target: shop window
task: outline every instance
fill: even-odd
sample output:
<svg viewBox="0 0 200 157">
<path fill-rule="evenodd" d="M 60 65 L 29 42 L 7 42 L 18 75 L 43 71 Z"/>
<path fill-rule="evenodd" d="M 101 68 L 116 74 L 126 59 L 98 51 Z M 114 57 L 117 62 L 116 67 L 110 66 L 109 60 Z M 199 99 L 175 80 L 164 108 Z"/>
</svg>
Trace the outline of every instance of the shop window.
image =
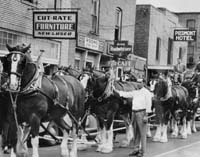
<svg viewBox="0 0 200 157">
<path fill-rule="evenodd" d="M 114 40 L 121 40 L 121 36 L 122 24 L 122 9 L 118 7 L 116 9 L 116 16 L 115 27 L 114 36 Z"/>
<path fill-rule="evenodd" d="M 87 61 L 86 64 L 86 69 L 91 69 L 93 65 L 93 63 L 89 61 Z"/>
<path fill-rule="evenodd" d="M 156 46 L 156 60 L 159 60 L 160 56 L 161 46 L 161 38 L 157 37 Z"/>
<path fill-rule="evenodd" d="M 170 37 L 168 40 L 168 51 L 167 64 L 170 64 L 168 65 L 172 64 L 173 56 L 172 55 L 173 41 Z"/>
<path fill-rule="evenodd" d="M 99 32 L 99 16 L 100 2 L 99 0 L 92 0 L 92 8 L 93 6 L 92 10 L 93 8 L 92 12 L 91 17 L 92 15 L 92 28 L 91 33 L 96 34 L 100 33 Z"/>
<path fill-rule="evenodd" d="M 194 55 L 194 46 L 188 46 L 188 55 Z"/>
<path fill-rule="evenodd" d="M 75 59 L 74 64 L 74 68 L 78 70 L 80 69 L 80 59 Z"/>
<path fill-rule="evenodd" d="M 183 48 L 181 47 L 179 47 L 179 58 L 182 59 L 183 57 Z"/>
<path fill-rule="evenodd" d="M 17 43 L 21 42 L 21 38 L 23 37 L 20 36 L 15 34 L 2 31 L 0 31 L 0 50 L 7 50 L 6 45 L 7 44 L 14 46 L 18 44 Z"/>
</svg>

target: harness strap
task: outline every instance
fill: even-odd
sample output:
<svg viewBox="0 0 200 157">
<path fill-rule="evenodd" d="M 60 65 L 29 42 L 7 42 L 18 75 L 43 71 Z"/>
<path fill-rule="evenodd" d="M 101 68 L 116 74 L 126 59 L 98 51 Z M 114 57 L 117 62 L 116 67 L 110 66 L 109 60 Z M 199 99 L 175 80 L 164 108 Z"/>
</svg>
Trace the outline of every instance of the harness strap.
<svg viewBox="0 0 200 157">
<path fill-rule="evenodd" d="M 57 86 L 54 81 L 47 77 L 46 77 L 53 86 L 55 90 L 54 89 L 55 93 L 55 96 L 53 100 L 53 101 L 55 105 L 58 104 L 59 100 L 59 91 Z"/>
<path fill-rule="evenodd" d="M 64 85 L 67 90 L 68 86 L 66 82 L 62 77 L 62 76 L 57 77 L 59 76 L 56 77 L 59 78 L 59 79 Z M 67 95 L 66 102 L 67 107 L 68 105 L 67 104 L 69 97 Z"/>
</svg>

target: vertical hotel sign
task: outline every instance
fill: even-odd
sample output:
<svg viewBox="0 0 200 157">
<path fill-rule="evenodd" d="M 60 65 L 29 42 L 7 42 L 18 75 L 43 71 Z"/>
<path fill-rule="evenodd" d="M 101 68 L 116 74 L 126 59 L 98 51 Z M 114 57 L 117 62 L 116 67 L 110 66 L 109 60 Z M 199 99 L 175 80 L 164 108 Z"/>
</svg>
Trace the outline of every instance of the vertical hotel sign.
<svg viewBox="0 0 200 157">
<path fill-rule="evenodd" d="M 33 12 L 33 37 L 38 38 L 43 38 L 62 39 L 76 39 L 77 35 L 77 12 L 35 12 L 37 11 Z"/>
</svg>

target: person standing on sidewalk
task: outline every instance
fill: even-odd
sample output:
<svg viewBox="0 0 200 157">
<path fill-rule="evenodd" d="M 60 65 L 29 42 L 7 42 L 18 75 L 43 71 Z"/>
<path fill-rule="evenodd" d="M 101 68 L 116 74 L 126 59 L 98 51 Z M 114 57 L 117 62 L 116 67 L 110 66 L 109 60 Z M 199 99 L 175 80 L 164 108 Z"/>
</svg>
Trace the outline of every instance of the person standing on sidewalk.
<svg viewBox="0 0 200 157">
<path fill-rule="evenodd" d="M 133 118 L 134 138 L 133 145 L 134 143 L 133 152 L 128 155 L 131 156 L 143 157 L 146 150 L 146 141 L 147 123 L 148 119 L 147 118 L 147 110 L 148 112 L 151 108 L 152 95 L 150 91 L 144 87 L 138 90 L 134 90 L 129 92 L 123 91 L 119 91 L 114 88 L 116 87 L 113 87 L 114 96 L 115 95 L 121 97 L 128 98 L 132 98 L 132 114 Z"/>
</svg>

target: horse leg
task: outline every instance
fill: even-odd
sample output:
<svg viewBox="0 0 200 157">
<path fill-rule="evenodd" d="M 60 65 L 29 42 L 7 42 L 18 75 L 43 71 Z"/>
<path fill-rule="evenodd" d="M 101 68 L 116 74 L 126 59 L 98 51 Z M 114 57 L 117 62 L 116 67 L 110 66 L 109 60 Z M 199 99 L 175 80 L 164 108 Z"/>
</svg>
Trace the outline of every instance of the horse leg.
<svg viewBox="0 0 200 157">
<path fill-rule="evenodd" d="M 187 130 L 186 128 L 187 131 L 187 134 L 190 135 L 192 134 L 191 125 L 191 120 L 187 120 L 186 123 Z"/>
<path fill-rule="evenodd" d="M 195 118 L 196 120 L 196 113 L 195 113 L 192 119 L 192 123 L 191 121 L 192 124 L 191 129 L 192 127 L 192 132 L 195 132 L 193 133 L 197 132 L 196 127 Z"/>
<path fill-rule="evenodd" d="M 107 115 L 106 130 L 106 143 L 102 149 L 102 151 L 100 152 L 105 153 L 109 153 L 113 151 L 113 123 L 115 115 L 115 112 L 111 111 L 109 111 Z"/>
<path fill-rule="evenodd" d="M 156 142 L 160 141 L 161 137 L 161 124 L 159 124 L 156 129 L 156 132 L 154 136 L 152 141 Z"/>
<path fill-rule="evenodd" d="M 186 139 L 187 137 L 187 132 L 186 121 L 186 117 L 184 116 L 182 120 L 182 124 L 183 122 L 182 127 L 181 138 Z"/>
<path fill-rule="evenodd" d="M 0 133 L 0 157 L 4 157 L 3 156 L 2 143 L 2 135 Z"/>
<path fill-rule="evenodd" d="M 125 135 L 126 138 L 121 142 L 120 147 L 128 147 L 130 143 L 130 142 L 133 138 L 133 130 L 132 121 L 129 116 L 129 114 L 127 114 L 122 116 L 121 116 L 125 123 L 126 127 L 126 137 Z"/>
<path fill-rule="evenodd" d="M 62 129 L 63 134 L 63 138 L 61 143 L 60 148 L 61 157 L 69 157 L 70 153 L 69 155 L 68 142 L 69 136 L 70 126 L 61 118 L 56 119 L 54 120 L 57 125 Z"/>
<path fill-rule="evenodd" d="M 97 117 L 100 130 L 96 138 L 96 139 L 99 143 L 97 147 L 97 151 L 96 149 L 97 152 L 101 152 L 103 148 L 106 143 L 106 131 L 105 124 L 104 120 L 98 117 Z"/>
<path fill-rule="evenodd" d="M 171 136 L 175 138 L 178 137 L 178 126 L 177 122 L 173 117 L 172 122 L 173 127 L 173 131 L 171 135 Z"/>
<path fill-rule="evenodd" d="M 76 127 L 77 126 L 73 125 L 72 133 L 73 141 L 72 146 L 70 151 L 70 155 L 69 153 L 70 157 L 77 157 L 77 140 Z"/>
<path fill-rule="evenodd" d="M 31 137 L 32 152 L 32 157 L 39 157 L 39 153 L 38 149 L 39 145 L 39 135 L 38 137 L 39 133 L 40 123 L 41 121 L 39 116 L 37 115 L 35 114 L 37 113 L 32 113 L 32 114 L 30 118 L 29 123 L 31 128 L 31 132 L 32 138 Z"/>
</svg>

